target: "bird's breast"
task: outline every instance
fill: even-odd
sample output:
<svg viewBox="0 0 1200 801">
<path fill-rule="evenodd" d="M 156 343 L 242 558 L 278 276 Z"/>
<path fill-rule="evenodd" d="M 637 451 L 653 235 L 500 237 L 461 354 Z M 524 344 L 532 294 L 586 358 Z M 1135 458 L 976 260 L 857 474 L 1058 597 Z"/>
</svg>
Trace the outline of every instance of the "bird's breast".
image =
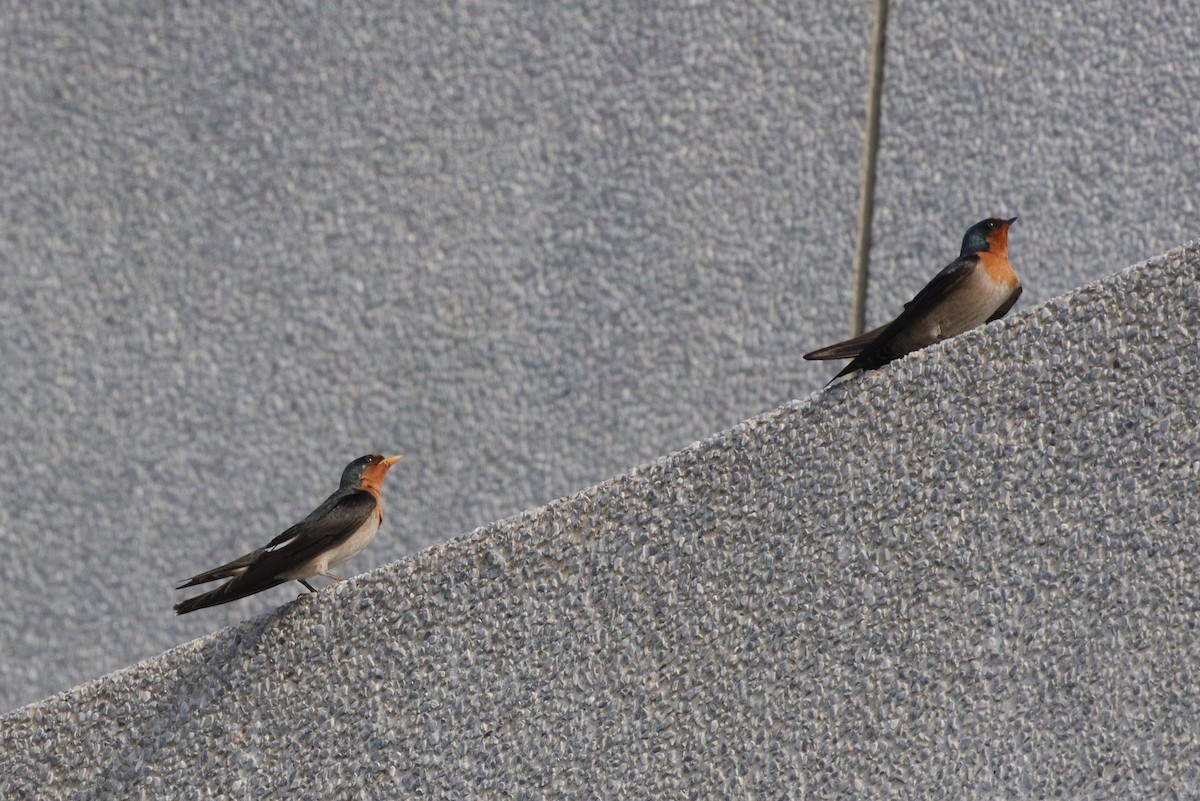
<svg viewBox="0 0 1200 801">
<path fill-rule="evenodd" d="M 986 251 L 978 254 L 981 270 L 975 271 L 984 273 L 993 284 L 1004 287 L 1010 292 L 1020 286 L 1020 282 L 1013 269 L 1006 255 Z"/>
<path fill-rule="evenodd" d="M 368 545 L 378 532 L 381 524 L 381 514 L 372 514 L 348 539 L 328 552 L 327 569 L 350 559 L 357 555 Z"/>
<path fill-rule="evenodd" d="M 921 342 L 922 346 L 938 342 L 982 325 L 1008 300 L 1019 283 L 1009 267 L 1007 277 L 1002 271 L 990 269 L 985 261 L 956 286 L 952 292 L 924 314 L 914 327 L 913 337 Z"/>
<path fill-rule="evenodd" d="M 382 516 L 378 512 L 369 516 L 367 520 L 347 538 L 342 542 L 307 561 L 277 575 L 287 579 L 303 579 L 326 573 L 332 568 L 358 555 L 376 535 L 382 522 Z"/>
</svg>

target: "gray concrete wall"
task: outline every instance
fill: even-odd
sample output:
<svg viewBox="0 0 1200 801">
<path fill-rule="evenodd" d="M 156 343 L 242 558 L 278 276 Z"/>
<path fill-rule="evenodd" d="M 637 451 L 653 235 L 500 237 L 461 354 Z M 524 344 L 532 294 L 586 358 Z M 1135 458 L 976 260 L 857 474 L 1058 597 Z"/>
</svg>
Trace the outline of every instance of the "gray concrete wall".
<svg viewBox="0 0 1200 801">
<path fill-rule="evenodd" d="M 844 333 L 848 318 L 872 4 L 730 3 L 648 10 L 641 4 L 540 9 L 517 3 L 439 8 L 364 2 L 337 11 L 257 4 L 87 6 L 52 2 L 11 6 L 0 17 L 0 431 L 0 543 L 0 710 L 36 700 L 288 601 L 286 589 L 188 619 L 170 616 L 173 581 L 272 537 L 332 490 L 342 464 L 365 451 L 402 451 L 409 456 L 388 482 L 385 534 L 349 568 L 363 571 L 597 482 L 819 387 L 833 371 L 797 356 Z M 1029 305 L 1196 235 L 1197 66 L 1186 50 L 1186 3 L 1151 10 L 1075 6 L 958 8 L 919 3 L 892 8 L 870 318 L 882 320 L 955 253 L 963 228 L 991 211 L 1022 214 L 1011 243 Z"/>
<path fill-rule="evenodd" d="M 0 562 L 0 707 L 6 710 L 121 667 L 295 597 L 283 589 L 246 604 L 177 620 L 170 614 L 175 580 L 269 539 L 332 491 L 344 463 L 372 450 L 407 454 L 385 489 L 389 517 L 382 537 L 348 569 L 359 572 L 577 490 L 727 427 L 818 385 L 822 371 L 802 369 L 795 355 L 832 329 L 803 301 L 832 279 L 810 266 L 851 264 L 870 22 L 867 1 L 837 11 L 782 2 L 746 9 L 740 2 L 647 11 L 639 4 L 539 8 L 516 2 L 440 7 L 387 1 L 323 10 L 262 3 L 19 5 L 0 15 L 0 148 L 0 398 L 0 533 L 11 555 Z"/>
<path fill-rule="evenodd" d="M 1057 295 L 1106 273 L 1200 236 L 1200 197 L 1194 188 L 1200 175 L 1200 110 L 1200 61 L 1194 58 L 1196 9 L 1192 3 L 1130 4 L 986 2 L 964 3 L 949 0 L 892 3 L 887 53 L 869 323 L 882 322 L 927 281 L 928 264 L 943 264 L 964 230 L 987 210 L 1022 216 L 1012 233 L 1013 259 L 1026 286 L 1026 304 Z"/>
<path fill-rule="evenodd" d="M 1197 582 L 1200 281 L 1200 242 L 845 384 L 771 412 L 588 490 L 487 527 L 0 719 L 0 796 L 22 797 L 488 797 L 1155 798 L 1189 796 L 1199 784 L 1200 648 Z"/>
</svg>

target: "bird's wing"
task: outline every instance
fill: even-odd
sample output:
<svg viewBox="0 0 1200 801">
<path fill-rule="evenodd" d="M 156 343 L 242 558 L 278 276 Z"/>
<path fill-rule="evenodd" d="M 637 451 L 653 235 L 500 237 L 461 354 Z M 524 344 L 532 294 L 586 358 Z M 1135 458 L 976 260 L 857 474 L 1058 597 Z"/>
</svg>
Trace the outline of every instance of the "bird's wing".
<svg viewBox="0 0 1200 801">
<path fill-rule="evenodd" d="M 927 312 L 943 299 L 976 268 L 979 258 L 977 254 L 969 254 L 960 257 L 946 266 L 908 303 L 898 317 L 886 326 L 872 342 L 866 347 L 836 376 L 835 380 L 858 370 L 871 370 L 905 355 L 912 350 L 906 338 L 910 324 Z"/>
<path fill-rule="evenodd" d="M 1002 318 L 1009 312 L 1020 296 L 1023 289 L 1019 284 L 1013 291 L 1007 300 L 987 321 L 988 323 L 993 322 Z"/>
<path fill-rule="evenodd" d="M 266 549 L 261 548 L 220 566 L 193 576 L 174 588 L 180 589 L 234 576 L 240 575 L 253 560 Z"/>
<path fill-rule="evenodd" d="M 353 534 L 375 511 L 377 502 L 372 494 L 363 490 L 347 490 L 335 493 L 310 516 L 281 534 L 256 556 L 243 573 L 231 583 L 239 584 L 278 579 L 279 574 L 304 563 L 326 550 L 335 546 Z"/>
<path fill-rule="evenodd" d="M 177 585 L 176 590 L 221 579 L 242 575 L 251 563 L 266 551 L 282 545 L 305 531 L 307 526 L 314 520 L 322 517 L 339 504 L 346 495 L 356 491 L 339 489 L 328 498 L 301 522 L 294 525 L 274 538 L 265 546 L 220 566 L 196 575 Z"/>
<path fill-rule="evenodd" d="M 267 545 L 228 563 L 196 575 L 175 587 L 180 589 L 226 578 L 235 579 L 222 588 L 222 603 L 252 594 L 281 582 L 276 573 L 304 562 L 354 533 L 375 509 L 375 500 L 370 493 L 360 490 L 339 490 L 332 495 L 311 514 L 276 537 Z"/>
<path fill-rule="evenodd" d="M 363 490 L 347 490 L 334 493 L 316 512 L 272 541 L 277 544 L 256 551 L 244 570 L 219 587 L 201 595 L 175 605 L 176 614 L 183 614 L 202 608 L 226 603 L 249 596 L 287 581 L 280 575 L 302 564 L 351 535 L 375 512 L 375 497 Z"/>
<path fill-rule="evenodd" d="M 344 499 L 362 491 L 354 489 L 339 489 L 333 493 L 305 518 L 287 529 L 271 540 L 262 550 L 272 550 L 288 542 L 306 531 L 313 522 L 321 520 L 340 506 Z"/>
<path fill-rule="evenodd" d="M 820 348 L 804 355 L 803 358 L 807 360 L 825 360 L 845 358 L 852 358 L 856 356 L 887 328 L 887 324 L 838 343 Z"/>
</svg>

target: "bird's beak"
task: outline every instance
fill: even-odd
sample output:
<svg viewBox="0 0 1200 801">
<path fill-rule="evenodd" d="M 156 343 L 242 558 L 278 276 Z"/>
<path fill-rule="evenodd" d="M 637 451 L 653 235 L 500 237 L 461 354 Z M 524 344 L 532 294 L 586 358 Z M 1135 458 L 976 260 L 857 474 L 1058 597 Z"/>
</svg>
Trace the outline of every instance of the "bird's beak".
<svg viewBox="0 0 1200 801">
<path fill-rule="evenodd" d="M 382 464 L 386 467 L 390 468 L 394 464 L 402 459 L 402 455 L 395 455 L 397 456 L 389 457 L 383 459 Z"/>
<path fill-rule="evenodd" d="M 1015 215 L 1013 218 L 1006 220 L 1006 225 L 1010 226 L 1019 219 Z"/>
</svg>

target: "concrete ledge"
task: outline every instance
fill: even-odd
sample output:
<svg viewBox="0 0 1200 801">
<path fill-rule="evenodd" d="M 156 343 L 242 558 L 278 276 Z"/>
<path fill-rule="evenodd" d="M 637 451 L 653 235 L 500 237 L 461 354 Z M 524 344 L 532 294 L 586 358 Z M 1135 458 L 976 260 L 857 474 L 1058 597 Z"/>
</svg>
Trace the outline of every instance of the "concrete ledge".
<svg viewBox="0 0 1200 801">
<path fill-rule="evenodd" d="M 1200 505 L 1198 354 L 1200 249 L 1194 244 L 857 380 L 787 406 L 590 490 L 487 528 L 0 718 L 1 797 L 357 797 L 362 788 L 382 797 L 734 796 L 917 797 L 1167 796 L 1200 787 L 1200 592 L 1196 578 Z"/>
</svg>

